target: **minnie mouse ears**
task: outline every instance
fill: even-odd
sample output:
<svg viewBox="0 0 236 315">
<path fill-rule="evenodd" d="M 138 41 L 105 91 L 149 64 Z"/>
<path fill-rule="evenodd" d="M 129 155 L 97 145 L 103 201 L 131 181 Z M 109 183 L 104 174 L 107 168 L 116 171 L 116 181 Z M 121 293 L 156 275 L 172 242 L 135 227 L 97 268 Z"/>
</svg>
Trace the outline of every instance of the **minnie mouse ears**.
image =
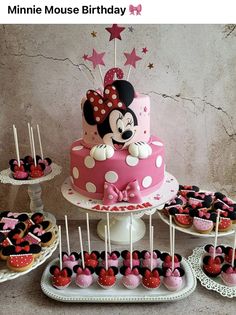
<svg viewBox="0 0 236 315">
<path fill-rule="evenodd" d="M 72 270 L 70 268 L 66 267 L 64 267 L 61 271 L 60 268 L 58 266 L 54 265 L 53 264 L 50 268 L 49 273 L 50 271 L 50 274 L 54 275 L 54 276 L 58 274 L 58 275 L 62 272 L 66 273 L 65 274 L 65 276 L 71 277 L 72 275 Z"/>
<path fill-rule="evenodd" d="M 212 260 L 213 260 L 213 257 L 209 255 L 208 255 L 204 257 L 203 260 L 203 264 L 207 264 L 206 265 Z M 216 256 L 215 259 L 216 259 L 221 263 L 225 262 L 224 261 L 224 258 L 220 255 Z"/>
<path fill-rule="evenodd" d="M 82 271 L 83 269 L 81 265 L 75 265 L 73 268 L 73 270 L 76 274 L 78 270 L 80 268 Z M 86 266 L 85 269 L 88 269 L 92 275 L 95 271 L 94 268 L 90 267 L 91 266 Z"/>
<path fill-rule="evenodd" d="M 113 251 L 110 253 L 108 253 L 110 256 L 114 254 L 114 256 L 115 254 L 118 259 L 120 257 L 120 253 L 117 251 Z M 100 255 L 101 259 L 105 260 L 105 251 L 102 251 Z"/>
<path fill-rule="evenodd" d="M 115 86 L 118 91 L 119 95 L 119 97 L 120 101 L 124 103 L 127 107 L 131 104 L 134 98 L 135 94 L 134 88 L 131 83 L 125 80 L 117 80 L 113 82 L 112 85 Z"/>
<path fill-rule="evenodd" d="M 62 252 L 62 259 L 64 255 L 65 256 L 69 256 L 67 255 L 72 256 L 72 254 L 75 258 L 75 260 L 77 260 L 81 257 L 80 256 L 77 252 L 66 253 L 68 252 Z"/>
<path fill-rule="evenodd" d="M 125 250 L 121 252 L 121 257 L 124 259 L 128 259 L 130 254 L 131 253 L 127 250 Z M 138 259 L 141 258 L 141 254 L 138 250 L 134 250 L 136 251 L 133 251 L 132 255 L 135 255 L 133 254 L 137 255 Z"/>
<path fill-rule="evenodd" d="M 100 266 L 95 268 L 95 273 L 99 276 L 102 270 L 105 270 L 105 268 Z M 115 276 L 116 274 L 117 276 L 118 270 L 118 268 L 113 266 L 111 266 L 107 269 L 109 270 L 113 270 Z"/>
<path fill-rule="evenodd" d="M 151 271 L 149 268 L 145 267 L 141 268 L 140 269 L 140 274 L 143 276 L 145 276 L 146 271 L 147 271 L 151 272 Z M 162 269 L 160 268 L 154 268 L 152 271 L 152 272 L 156 271 L 157 271 L 160 277 L 162 274 Z"/>
<path fill-rule="evenodd" d="M 185 272 L 183 268 L 178 267 L 173 270 L 175 271 L 176 269 L 179 273 L 179 276 L 182 277 L 184 276 Z M 162 274 L 165 278 L 167 275 L 167 271 L 171 268 L 163 268 L 162 273 L 164 274 Z"/>
<path fill-rule="evenodd" d="M 125 266 L 121 266 L 120 269 L 120 273 L 123 275 L 125 275 L 127 269 L 130 269 L 130 267 Z M 134 270 L 134 269 L 139 271 L 139 274 L 141 269 L 141 268 L 137 266 L 135 266 L 131 269 Z"/>
</svg>

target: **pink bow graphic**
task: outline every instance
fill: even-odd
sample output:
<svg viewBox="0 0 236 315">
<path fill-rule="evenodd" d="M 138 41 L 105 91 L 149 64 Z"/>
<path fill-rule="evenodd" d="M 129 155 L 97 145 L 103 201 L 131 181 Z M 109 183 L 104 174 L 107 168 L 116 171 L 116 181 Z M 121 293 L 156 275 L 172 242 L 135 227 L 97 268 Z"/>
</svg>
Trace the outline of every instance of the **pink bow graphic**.
<svg viewBox="0 0 236 315">
<path fill-rule="evenodd" d="M 141 200 L 141 195 L 139 189 L 138 181 L 136 180 L 134 181 L 129 183 L 123 191 L 121 191 L 113 184 L 105 182 L 104 187 L 104 191 L 103 204 L 106 205 L 111 205 L 115 203 L 123 201 L 133 203 L 140 203 L 142 199 Z"/>
<path fill-rule="evenodd" d="M 210 213 L 205 212 L 200 210 L 198 213 L 200 218 L 205 217 L 206 219 L 210 219 Z"/>
<path fill-rule="evenodd" d="M 146 259 L 150 259 L 151 257 L 151 256 L 150 252 L 146 252 L 144 255 L 145 260 Z M 153 253 L 153 258 L 156 259 L 157 259 L 157 255 L 154 251 Z"/>
<path fill-rule="evenodd" d="M 34 233 L 38 235 L 39 236 L 41 236 L 46 232 L 42 229 L 44 228 L 38 228 L 38 227 L 34 229 L 33 232 Z"/>
<path fill-rule="evenodd" d="M 69 256 L 66 254 L 64 254 L 62 260 L 64 261 L 62 262 L 70 261 L 74 262 L 75 260 L 75 256 L 73 255 L 69 255 Z"/>
<path fill-rule="evenodd" d="M 9 218 L 5 217 L 3 217 L 1 221 L 3 223 L 4 223 L 3 229 L 5 230 L 10 229 L 11 229 L 11 230 L 15 228 L 16 224 L 18 223 L 18 219 Z"/>
<path fill-rule="evenodd" d="M 110 254 L 112 255 L 108 255 L 108 259 L 115 260 L 119 259 L 118 258 L 116 254 L 114 253 Z"/>
<path fill-rule="evenodd" d="M 127 276 L 131 274 L 138 276 L 139 274 L 139 272 L 137 268 L 134 268 L 132 271 L 130 267 L 128 267 L 125 271 L 125 276 Z"/>
<path fill-rule="evenodd" d="M 80 275 L 84 274 L 85 275 L 91 275 L 91 273 L 89 269 L 87 268 L 86 268 L 83 270 L 80 266 L 77 270 L 77 274 Z"/>
<path fill-rule="evenodd" d="M 177 270 L 176 268 L 173 272 L 169 267 L 168 270 L 166 272 L 166 276 L 168 277 L 172 276 L 179 277 L 180 275 L 178 268 Z"/>
<path fill-rule="evenodd" d="M 216 248 L 215 253 L 218 254 L 222 254 L 222 250 L 221 247 L 217 247 L 219 248 Z M 214 254 L 214 247 L 212 246 L 210 247 L 208 252 L 211 254 Z"/>
<path fill-rule="evenodd" d="M 227 274 L 231 274 L 236 273 L 235 267 L 234 269 L 231 265 L 231 267 L 229 267 L 226 271 Z"/>
<path fill-rule="evenodd" d="M 12 217 L 17 218 L 19 215 L 19 213 L 17 213 L 9 212 L 7 215 L 7 217 Z"/>
<path fill-rule="evenodd" d="M 136 15 L 141 15 L 142 7 L 142 5 L 140 4 L 137 6 L 130 5 L 129 7 L 130 15 L 134 15 L 135 11 L 136 13 Z"/>
</svg>

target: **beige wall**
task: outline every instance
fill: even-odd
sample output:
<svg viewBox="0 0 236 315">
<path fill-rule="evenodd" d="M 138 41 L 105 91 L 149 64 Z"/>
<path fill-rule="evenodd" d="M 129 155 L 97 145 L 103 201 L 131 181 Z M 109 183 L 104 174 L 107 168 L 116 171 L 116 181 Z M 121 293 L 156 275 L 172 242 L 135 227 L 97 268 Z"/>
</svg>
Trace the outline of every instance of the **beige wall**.
<svg viewBox="0 0 236 315">
<path fill-rule="evenodd" d="M 160 136 L 166 144 L 166 155 L 167 169 L 177 177 L 180 183 L 197 184 L 206 189 L 221 190 L 228 193 L 232 198 L 236 196 L 235 180 L 236 172 L 236 77 L 236 29 L 229 25 L 134 25 L 133 33 L 126 31 L 123 36 L 123 40 L 118 42 L 118 66 L 124 63 L 123 51 L 130 51 L 134 46 L 139 49 L 147 45 L 149 52 L 138 65 L 137 70 L 132 72 L 132 81 L 138 91 L 150 94 L 152 107 L 152 133 Z M 106 69 L 113 65 L 113 43 L 108 43 L 108 33 L 104 31 L 104 26 L 74 25 L 1 25 L 0 31 L 0 169 L 7 168 L 9 159 L 15 156 L 12 129 L 13 122 L 17 125 L 22 155 L 29 153 L 26 123 L 40 124 L 45 153 L 63 167 L 63 173 L 57 179 L 43 185 L 43 196 L 46 208 L 61 218 L 65 212 L 73 218 L 78 217 L 78 212 L 63 199 L 60 192 L 60 186 L 69 171 L 69 147 L 72 141 L 81 136 L 80 100 L 87 89 L 93 87 L 84 78 L 76 65 L 82 62 L 82 54 L 91 52 L 93 47 L 100 51 L 107 50 Z M 0 185 L 0 210 L 11 207 L 15 210 L 27 210 L 29 205 L 25 186 L 19 189 L 4 185 Z M 153 62 L 155 66 L 152 71 L 147 68 L 147 62 Z M 97 38 L 92 38 L 90 34 L 94 30 L 98 32 Z"/>
</svg>

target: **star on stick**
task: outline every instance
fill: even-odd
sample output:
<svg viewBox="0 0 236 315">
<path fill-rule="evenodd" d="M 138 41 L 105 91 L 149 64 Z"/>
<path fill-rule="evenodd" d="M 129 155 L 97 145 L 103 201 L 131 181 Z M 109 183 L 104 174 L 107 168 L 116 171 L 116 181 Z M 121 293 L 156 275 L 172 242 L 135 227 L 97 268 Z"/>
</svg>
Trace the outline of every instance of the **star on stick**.
<svg viewBox="0 0 236 315">
<path fill-rule="evenodd" d="M 131 53 L 124 53 L 125 56 L 127 60 L 126 61 L 124 65 L 126 66 L 127 65 L 134 66 L 132 67 L 136 68 L 136 62 L 142 59 L 142 58 L 137 55 L 135 49 L 136 48 L 134 48 Z"/>
<path fill-rule="evenodd" d="M 93 68 L 95 69 L 97 65 L 105 65 L 104 60 L 103 62 L 103 58 L 105 54 L 105 52 L 99 53 L 94 49 L 93 50 L 92 56 L 87 56 L 87 60 L 91 61 L 93 64 Z"/>
<path fill-rule="evenodd" d="M 121 32 L 123 32 L 125 29 L 125 27 L 121 27 L 116 24 L 113 24 L 112 27 L 109 27 L 105 28 L 110 34 L 109 42 L 110 41 L 114 39 L 118 39 L 121 40 L 121 34 L 120 36 Z"/>
</svg>

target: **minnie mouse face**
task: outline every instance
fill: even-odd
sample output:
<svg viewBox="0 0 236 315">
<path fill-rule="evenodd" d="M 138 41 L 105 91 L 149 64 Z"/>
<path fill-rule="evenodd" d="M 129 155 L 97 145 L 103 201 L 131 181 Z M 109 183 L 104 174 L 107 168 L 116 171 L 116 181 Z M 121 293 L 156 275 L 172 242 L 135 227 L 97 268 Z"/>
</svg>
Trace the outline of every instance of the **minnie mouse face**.
<svg viewBox="0 0 236 315">
<path fill-rule="evenodd" d="M 87 93 L 87 99 L 85 102 L 83 107 L 84 117 L 87 123 L 91 125 L 97 125 L 98 132 L 104 143 L 111 146 L 116 149 L 121 149 L 130 144 L 137 130 L 138 123 L 137 118 L 132 110 L 127 107 L 132 103 L 134 96 L 134 87 L 127 81 L 123 80 L 113 81 L 112 85 L 106 86 L 104 90 L 104 96 L 99 95 L 96 91 L 89 90 Z"/>
</svg>

